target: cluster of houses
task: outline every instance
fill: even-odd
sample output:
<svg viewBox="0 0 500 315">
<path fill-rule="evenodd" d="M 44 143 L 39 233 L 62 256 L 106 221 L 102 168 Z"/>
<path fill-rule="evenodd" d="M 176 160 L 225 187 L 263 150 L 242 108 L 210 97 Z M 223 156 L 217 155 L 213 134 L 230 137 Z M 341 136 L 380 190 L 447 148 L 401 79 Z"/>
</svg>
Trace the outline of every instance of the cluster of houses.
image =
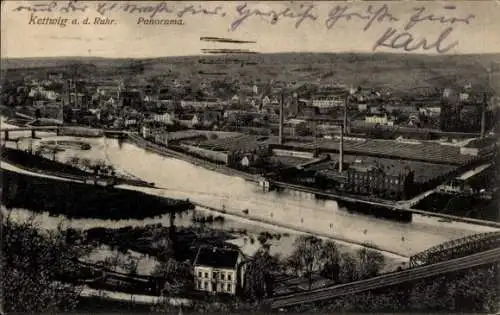
<svg viewBox="0 0 500 315">
<path fill-rule="evenodd" d="M 461 116 L 468 116 L 469 111 L 477 108 L 477 98 L 469 84 L 458 90 L 444 89 L 441 96 L 435 95 L 412 101 L 405 101 L 395 97 L 388 91 L 380 89 L 354 88 L 334 83 L 318 85 L 313 83 L 292 81 L 254 82 L 224 81 L 225 93 L 221 94 L 218 85 L 206 79 L 196 83 L 189 80 L 173 79 L 155 87 L 147 82 L 126 83 L 122 80 L 108 79 L 95 80 L 91 78 L 74 80 L 61 73 L 48 73 L 44 80 L 28 79 L 20 89 L 28 89 L 28 95 L 36 100 L 32 107 L 41 111 L 42 116 L 53 118 L 60 117 L 60 107 L 71 107 L 73 110 L 96 116 L 98 120 L 112 120 L 113 127 L 134 127 L 144 122 L 152 122 L 168 125 L 177 124 L 185 128 L 216 129 L 223 125 L 274 128 L 279 121 L 279 104 L 284 103 L 286 133 L 292 135 L 309 134 L 313 135 L 334 133 L 338 131 L 338 119 L 342 118 L 344 108 L 347 107 L 351 116 L 349 121 L 357 121 L 365 124 L 390 126 L 403 124 L 410 126 L 421 127 L 426 122 L 439 120 L 442 113 L 442 100 L 457 100 L 461 105 Z M 328 118 L 318 124 L 316 117 Z"/>
</svg>

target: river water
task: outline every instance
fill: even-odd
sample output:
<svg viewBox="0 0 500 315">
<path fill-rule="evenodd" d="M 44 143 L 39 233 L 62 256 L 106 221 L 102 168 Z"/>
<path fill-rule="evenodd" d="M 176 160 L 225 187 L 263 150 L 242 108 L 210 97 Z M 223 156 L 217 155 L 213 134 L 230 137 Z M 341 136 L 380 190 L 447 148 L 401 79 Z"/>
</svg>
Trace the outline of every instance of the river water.
<svg viewBox="0 0 500 315">
<path fill-rule="evenodd" d="M 270 220 L 300 229 L 312 230 L 322 234 L 356 243 L 372 243 L 378 248 L 405 256 L 411 255 L 446 241 L 481 232 L 494 231 L 492 228 L 457 222 L 441 222 L 436 218 L 414 215 L 412 223 L 401 223 L 350 212 L 344 208 L 340 208 L 335 201 L 317 200 L 306 195 L 290 191 L 263 193 L 257 184 L 248 182 L 238 177 L 225 175 L 196 166 L 184 161 L 165 157 L 147 151 L 127 142 L 120 143 L 117 139 L 97 138 L 84 139 L 93 146 L 89 151 L 79 151 L 67 150 L 56 155 L 57 159 L 63 161 L 75 156 L 104 160 L 113 165 L 121 173 L 131 175 L 156 184 L 161 189 L 141 188 L 139 189 L 151 194 L 192 200 L 205 205 L 220 209 L 224 208 L 227 212 L 242 215 L 243 210 L 248 210 L 248 217 Z M 103 220 L 72 220 L 72 224 L 80 227 L 140 225 L 159 222 L 168 225 L 168 217 L 137 221 L 125 220 L 111 223 Z M 20 149 L 30 148 L 31 139 L 23 139 L 17 144 Z M 37 136 L 54 137 L 53 135 L 37 133 Z M 17 146 L 12 141 L 9 146 Z M 37 146 L 38 139 L 32 145 Z M 46 216 L 47 224 L 50 219 Z"/>
</svg>

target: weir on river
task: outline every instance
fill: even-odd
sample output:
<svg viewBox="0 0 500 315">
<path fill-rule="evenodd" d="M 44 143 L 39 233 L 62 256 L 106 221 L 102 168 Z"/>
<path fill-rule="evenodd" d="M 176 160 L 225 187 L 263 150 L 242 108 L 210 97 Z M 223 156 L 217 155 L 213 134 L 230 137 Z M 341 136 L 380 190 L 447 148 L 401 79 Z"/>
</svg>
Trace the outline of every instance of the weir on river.
<svg viewBox="0 0 500 315">
<path fill-rule="evenodd" d="M 264 193 L 257 184 L 248 182 L 238 177 L 224 175 L 176 159 L 164 157 L 147 151 L 127 142 L 121 143 L 116 139 L 92 138 L 86 139 L 92 146 L 91 150 L 84 151 L 67 150 L 57 153 L 56 159 L 63 161 L 75 156 L 104 160 L 113 165 L 117 171 L 140 178 L 148 182 L 154 182 L 159 189 L 139 188 L 148 193 L 182 199 L 189 199 L 201 204 L 254 218 L 281 223 L 297 228 L 320 233 L 359 243 L 371 243 L 380 248 L 408 256 L 449 240 L 481 232 L 495 230 L 491 228 L 456 222 L 441 222 L 435 218 L 414 215 L 412 223 L 396 222 L 348 211 L 349 209 L 339 207 L 336 201 L 317 199 L 311 196 L 291 191 L 272 192 Z M 19 142 L 20 149 L 24 146 L 29 147 L 30 138 Z"/>
</svg>

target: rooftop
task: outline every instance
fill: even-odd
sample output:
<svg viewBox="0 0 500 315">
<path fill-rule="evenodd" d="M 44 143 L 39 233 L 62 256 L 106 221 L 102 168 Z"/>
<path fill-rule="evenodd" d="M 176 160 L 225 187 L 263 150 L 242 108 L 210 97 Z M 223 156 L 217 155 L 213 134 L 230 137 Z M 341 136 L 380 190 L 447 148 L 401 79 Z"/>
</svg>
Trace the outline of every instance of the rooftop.
<svg viewBox="0 0 500 315">
<path fill-rule="evenodd" d="M 496 139 L 492 138 L 477 138 L 472 140 L 463 147 L 470 148 L 480 148 L 488 146 L 494 144 L 496 141 Z"/>
<path fill-rule="evenodd" d="M 226 248 L 222 248 L 205 246 L 201 246 L 199 249 L 196 257 L 194 263 L 195 266 L 206 266 L 218 268 L 235 268 L 237 263 L 238 258 L 240 254 L 238 250 Z"/>
</svg>

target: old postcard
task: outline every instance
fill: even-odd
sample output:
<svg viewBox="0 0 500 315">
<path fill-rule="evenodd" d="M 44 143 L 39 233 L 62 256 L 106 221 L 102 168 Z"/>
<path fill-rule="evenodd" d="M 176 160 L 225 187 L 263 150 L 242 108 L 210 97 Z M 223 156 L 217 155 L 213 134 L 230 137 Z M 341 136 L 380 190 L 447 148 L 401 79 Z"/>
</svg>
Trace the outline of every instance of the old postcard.
<svg viewBox="0 0 500 315">
<path fill-rule="evenodd" d="M 496 312 L 499 306 L 500 215 L 499 208 L 498 119 L 500 115 L 500 6 L 498 1 L 401 2 L 351 1 L 1 1 L 1 212 L 1 311 L 8 313 L 76 312 L 255 313 Z"/>
</svg>

